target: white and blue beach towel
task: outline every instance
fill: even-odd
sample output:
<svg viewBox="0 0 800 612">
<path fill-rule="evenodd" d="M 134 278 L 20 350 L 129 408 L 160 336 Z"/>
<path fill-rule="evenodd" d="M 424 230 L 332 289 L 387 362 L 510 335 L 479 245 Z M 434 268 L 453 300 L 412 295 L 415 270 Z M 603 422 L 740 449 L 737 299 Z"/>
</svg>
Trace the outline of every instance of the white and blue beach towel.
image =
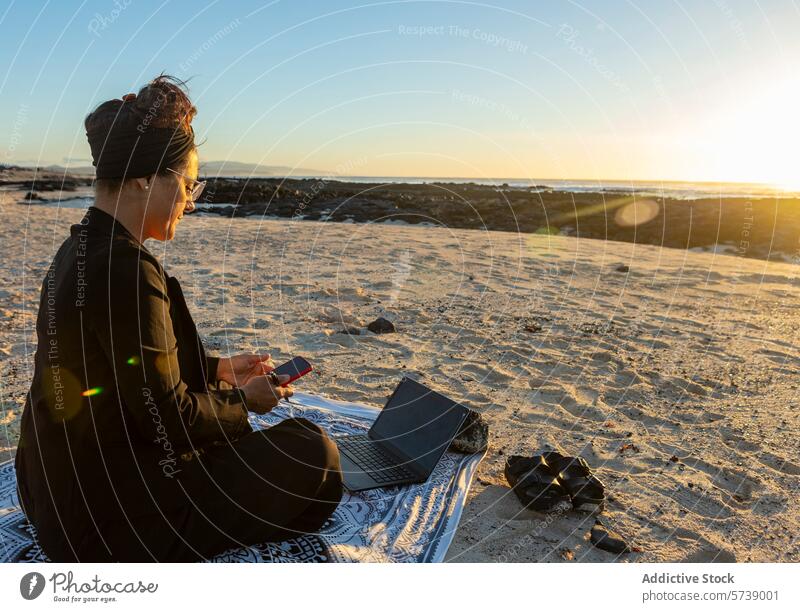
<svg viewBox="0 0 800 612">
<path fill-rule="evenodd" d="M 472 479 L 485 452 L 469 455 L 447 452 L 439 462 L 430 478 L 422 484 L 377 489 L 355 493 L 345 492 L 337 509 L 319 532 L 285 541 L 229 550 L 208 561 L 218 562 L 442 562 L 455 533 Z M 262 429 L 286 418 L 302 416 L 319 425 L 333 436 L 367 431 L 380 410 L 363 404 L 336 401 L 323 397 L 298 392 L 267 415 L 249 415 L 253 429 Z M 36 543 L 35 532 L 20 509 L 17 497 L 14 465 L 12 460 L 0 464 L 0 562 L 47 562 L 47 557 Z"/>
</svg>

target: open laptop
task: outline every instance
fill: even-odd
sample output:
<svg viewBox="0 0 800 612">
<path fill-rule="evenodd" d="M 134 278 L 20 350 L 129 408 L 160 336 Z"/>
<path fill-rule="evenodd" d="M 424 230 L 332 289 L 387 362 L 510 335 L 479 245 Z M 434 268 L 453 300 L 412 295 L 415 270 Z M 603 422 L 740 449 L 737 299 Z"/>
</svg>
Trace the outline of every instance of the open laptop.
<svg viewBox="0 0 800 612">
<path fill-rule="evenodd" d="M 412 379 L 403 377 L 367 434 L 336 437 L 345 487 L 352 491 L 423 482 L 429 477 L 441 457 L 458 432 L 467 417 L 468 409 Z"/>
</svg>

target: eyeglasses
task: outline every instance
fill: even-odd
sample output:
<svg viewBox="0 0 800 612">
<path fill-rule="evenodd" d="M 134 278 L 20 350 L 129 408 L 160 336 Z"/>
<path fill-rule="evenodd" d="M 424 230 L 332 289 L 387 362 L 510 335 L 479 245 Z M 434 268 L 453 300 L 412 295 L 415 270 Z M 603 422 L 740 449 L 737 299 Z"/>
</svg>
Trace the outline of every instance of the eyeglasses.
<svg viewBox="0 0 800 612">
<path fill-rule="evenodd" d="M 198 181 L 186 175 L 167 167 L 167 170 L 189 181 L 191 186 L 190 191 L 189 198 L 192 204 L 191 209 L 194 210 L 194 204 L 202 193 L 206 185 L 207 181 Z"/>
</svg>

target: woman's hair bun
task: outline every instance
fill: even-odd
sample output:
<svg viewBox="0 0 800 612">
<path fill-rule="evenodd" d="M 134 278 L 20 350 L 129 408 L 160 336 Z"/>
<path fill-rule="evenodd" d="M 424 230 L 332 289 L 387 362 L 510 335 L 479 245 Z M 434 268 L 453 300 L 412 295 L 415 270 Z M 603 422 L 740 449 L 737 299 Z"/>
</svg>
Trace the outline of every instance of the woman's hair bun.
<svg viewBox="0 0 800 612">
<path fill-rule="evenodd" d="M 137 94 L 129 93 L 120 99 L 110 100 L 101 104 L 85 118 L 85 126 L 87 133 L 99 131 L 103 133 L 111 129 L 111 125 L 143 125 L 156 128 L 180 128 L 186 131 L 191 130 L 191 123 L 198 111 L 189 98 L 185 82 L 173 76 L 161 74 L 141 88 Z"/>
<path fill-rule="evenodd" d="M 197 111 L 187 95 L 185 83 L 174 77 L 162 74 L 141 88 L 137 94 L 130 93 L 118 98 L 104 102 L 85 118 L 85 124 L 87 139 L 91 150 L 96 179 L 101 180 L 136 178 L 164 172 L 168 168 L 183 168 L 187 162 L 191 151 L 195 150 L 194 135 L 191 123 Z"/>
</svg>

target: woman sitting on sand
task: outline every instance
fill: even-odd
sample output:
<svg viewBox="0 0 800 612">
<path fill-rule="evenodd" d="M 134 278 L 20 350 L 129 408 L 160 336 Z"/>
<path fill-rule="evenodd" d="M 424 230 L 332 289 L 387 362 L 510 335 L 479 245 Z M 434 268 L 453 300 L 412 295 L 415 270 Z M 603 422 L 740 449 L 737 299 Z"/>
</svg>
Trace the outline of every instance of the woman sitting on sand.
<svg viewBox="0 0 800 612">
<path fill-rule="evenodd" d="M 320 428 L 304 419 L 288 419 L 266 430 L 252 431 L 247 411 L 264 414 L 293 393 L 283 377 L 264 375 L 272 369 L 268 354 L 221 358 L 207 357 L 179 286 L 143 244 L 146 239 L 171 240 L 184 212 L 192 210 L 204 183 L 197 183 L 198 159 L 191 122 L 196 112 L 180 81 L 161 75 L 135 94 L 101 104 L 85 121 L 97 176 L 95 202 L 59 249 L 43 282 L 37 322 L 38 343 L 33 380 L 22 417 L 21 435 L 15 461 L 20 501 L 45 553 L 52 561 L 189 561 L 209 558 L 230 548 L 289 538 L 319 529 L 338 504 L 342 494 L 339 456 L 335 444 Z"/>
</svg>

